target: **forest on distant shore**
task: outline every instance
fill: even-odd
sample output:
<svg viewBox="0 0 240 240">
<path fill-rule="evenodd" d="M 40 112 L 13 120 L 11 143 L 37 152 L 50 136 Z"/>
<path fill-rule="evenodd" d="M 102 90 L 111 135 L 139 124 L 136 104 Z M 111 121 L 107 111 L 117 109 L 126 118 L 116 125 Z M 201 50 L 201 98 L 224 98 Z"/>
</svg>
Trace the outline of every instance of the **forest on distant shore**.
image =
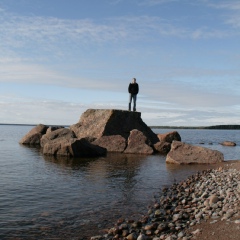
<svg viewBox="0 0 240 240">
<path fill-rule="evenodd" d="M 202 126 L 196 127 L 188 126 L 190 127 L 186 126 L 152 126 L 149 128 L 153 128 L 157 129 L 161 128 L 166 129 L 211 129 L 228 130 L 236 130 L 240 129 L 240 125 L 216 125 L 214 126 Z"/>
</svg>

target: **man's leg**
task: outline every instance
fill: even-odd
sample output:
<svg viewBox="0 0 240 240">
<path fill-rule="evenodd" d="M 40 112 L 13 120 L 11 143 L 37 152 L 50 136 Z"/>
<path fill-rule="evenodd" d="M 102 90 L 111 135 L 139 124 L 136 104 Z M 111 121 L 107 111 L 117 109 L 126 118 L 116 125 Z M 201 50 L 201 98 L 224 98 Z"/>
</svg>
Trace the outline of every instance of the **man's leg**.
<svg viewBox="0 0 240 240">
<path fill-rule="evenodd" d="M 134 94 L 133 97 L 133 105 L 134 103 L 133 107 L 133 111 L 136 111 L 136 106 L 137 94 Z"/>
<path fill-rule="evenodd" d="M 131 106 L 132 98 L 132 94 L 129 94 L 129 109 L 127 110 L 131 111 Z"/>
</svg>

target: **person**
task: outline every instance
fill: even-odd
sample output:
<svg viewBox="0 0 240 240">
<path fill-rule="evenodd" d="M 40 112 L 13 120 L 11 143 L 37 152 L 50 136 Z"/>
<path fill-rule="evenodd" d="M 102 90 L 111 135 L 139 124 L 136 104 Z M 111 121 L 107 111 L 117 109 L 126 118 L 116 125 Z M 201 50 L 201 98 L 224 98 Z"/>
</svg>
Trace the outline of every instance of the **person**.
<svg viewBox="0 0 240 240">
<path fill-rule="evenodd" d="M 136 111 L 136 107 L 137 95 L 139 91 L 139 87 L 137 81 L 136 83 L 136 78 L 133 78 L 131 83 L 130 83 L 128 88 L 129 96 L 129 111 L 131 111 L 131 105 L 133 99 L 133 111 Z"/>
</svg>

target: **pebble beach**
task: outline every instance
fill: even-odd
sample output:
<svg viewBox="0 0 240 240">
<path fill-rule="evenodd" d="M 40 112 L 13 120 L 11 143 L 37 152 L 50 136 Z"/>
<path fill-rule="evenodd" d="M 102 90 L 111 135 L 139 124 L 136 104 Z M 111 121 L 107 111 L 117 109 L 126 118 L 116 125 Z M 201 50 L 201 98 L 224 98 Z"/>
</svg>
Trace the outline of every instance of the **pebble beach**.
<svg viewBox="0 0 240 240">
<path fill-rule="evenodd" d="M 126 219 L 120 219 L 110 228 L 105 230 L 105 234 L 91 237 L 91 240 L 159 240 L 163 239 L 170 240 L 180 239 L 184 240 L 193 239 L 239 239 L 240 233 L 240 199 L 240 161 L 228 161 L 223 164 L 216 166 L 216 168 L 202 171 L 195 174 L 183 181 L 172 185 L 171 187 L 162 189 L 161 195 L 147 211 L 147 213 L 138 220 Z M 223 231 L 225 227 L 232 230 L 228 234 L 226 230 L 221 232 L 219 228 L 220 224 Z M 227 238 L 224 238 L 224 234 L 227 234 Z"/>
</svg>

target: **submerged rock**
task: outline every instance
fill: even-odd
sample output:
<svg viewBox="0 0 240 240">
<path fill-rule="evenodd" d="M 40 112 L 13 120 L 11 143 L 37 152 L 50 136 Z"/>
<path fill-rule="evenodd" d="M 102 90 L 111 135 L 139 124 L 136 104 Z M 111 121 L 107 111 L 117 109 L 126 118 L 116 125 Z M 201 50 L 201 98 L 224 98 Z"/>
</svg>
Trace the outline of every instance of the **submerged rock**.
<svg viewBox="0 0 240 240">
<path fill-rule="evenodd" d="M 220 145 L 227 146 L 236 146 L 236 143 L 231 141 L 225 141 L 219 144 L 222 144 Z"/>
</svg>

